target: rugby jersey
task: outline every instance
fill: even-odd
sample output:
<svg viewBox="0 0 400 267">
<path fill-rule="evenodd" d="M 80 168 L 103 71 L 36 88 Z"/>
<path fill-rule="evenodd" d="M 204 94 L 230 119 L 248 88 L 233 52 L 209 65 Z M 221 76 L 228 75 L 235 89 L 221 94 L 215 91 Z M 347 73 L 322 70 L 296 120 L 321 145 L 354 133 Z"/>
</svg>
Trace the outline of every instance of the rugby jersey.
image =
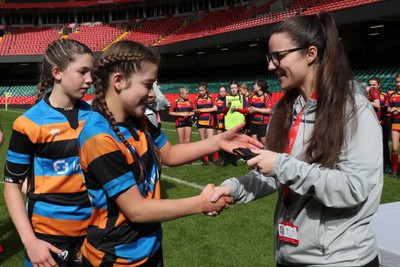
<svg viewBox="0 0 400 267">
<path fill-rule="evenodd" d="M 154 127 L 151 132 L 151 136 L 138 129 L 133 119 L 119 124 L 119 130 L 132 146 L 138 157 L 134 157 L 128 149 L 120 140 L 104 117 L 100 113 L 93 112 L 78 139 L 80 159 L 85 178 L 85 184 L 89 193 L 93 210 L 88 229 L 87 237 L 84 242 L 82 250 L 85 257 L 94 266 L 139 266 L 147 261 L 161 247 L 162 232 L 160 223 L 132 223 L 122 214 L 115 201 L 117 196 L 131 187 L 136 185 L 144 198 L 161 199 L 160 184 L 160 168 L 153 147 L 153 142 L 160 149 L 167 141 L 164 133 Z M 146 176 L 143 182 L 139 181 L 140 171 L 140 164 L 145 167 Z"/>
<path fill-rule="evenodd" d="M 199 125 L 208 126 L 214 126 L 215 123 L 214 112 L 205 112 L 198 114 L 197 124 Z M 214 102 L 210 95 L 205 96 L 207 97 L 201 98 L 203 97 L 198 97 L 195 104 L 197 109 L 211 108 L 214 106 Z"/>
<path fill-rule="evenodd" d="M 385 120 L 388 115 L 387 116 L 388 100 L 389 96 L 388 94 L 384 92 L 380 92 L 380 119 L 379 117 L 381 126 L 382 125 L 385 123 Z"/>
<path fill-rule="evenodd" d="M 266 93 L 263 93 L 260 95 L 255 94 L 250 97 L 248 101 L 250 106 L 258 108 L 261 108 L 272 109 L 272 105 L 271 96 Z M 250 120 L 251 124 L 268 124 L 269 122 L 270 114 L 253 113 L 251 114 L 250 115 Z"/>
<path fill-rule="evenodd" d="M 183 115 L 187 115 L 191 112 L 193 112 L 193 106 L 190 100 L 182 100 L 178 98 L 173 103 L 170 108 L 170 111 L 182 114 Z M 192 118 L 190 117 L 180 117 L 176 116 L 175 119 L 175 127 L 179 127 L 192 124 Z"/>
<path fill-rule="evenodd" d="M 396 91 L 391 95 L 389 102 L 389 107 L 392 108 L 397 108 L 400 112 L 400 92 Z M 392 115 L 392 130 L 400 131 L 400 114 L 396 115 Z"/>
<path fill-rule="evenodd" d="M 372 88 L 368 91 L 367 95 L 367 99 L 371 102 L 374 102 L 375 99 L 380 99 L 380 95 L 379 97 L 380 91 L 378 89 L 374 89 Z M 378 119 L 379 121 L 380 115 L 380 109 L 374 107 L 375 112 Z"/>
<path fill-rule="evenodd" d="M 91 212 L 91 207 L 83 179 L 81 167 L 79 162 L 77 138 L 92 108 L 85 101 L 79 101 L 75 109 L 66 111 L 51 107 L 47 96 L 15 120 L 9 148 L 7 154 L 7 161 L 5 167 L 5 182 L 14 183 L 23 183 L 28 176 L 27 203 L 27 212 L 36 236 L 49 242 L 67 243 L 72 242 L 81 242 L 85 235 Z"/>
<path fill-rule="evenodd" d="M 214 105 L 218 106 L 217 107 L 216 118 L 217 119 L 216 124 L 216 129 L 224 129 L 224 115 L 223 111 L 225 107 L 226 109 L 226 105 L 225 96 L 224 98 L 220 97 L 218 97 L 214 99 Z"/>
</svg>

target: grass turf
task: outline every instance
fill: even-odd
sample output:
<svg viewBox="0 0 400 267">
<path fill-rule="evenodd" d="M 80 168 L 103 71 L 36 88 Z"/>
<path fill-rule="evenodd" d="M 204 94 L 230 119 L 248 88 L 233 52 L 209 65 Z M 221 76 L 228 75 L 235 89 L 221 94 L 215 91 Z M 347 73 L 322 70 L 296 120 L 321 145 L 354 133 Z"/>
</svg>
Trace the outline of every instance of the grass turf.
<svg viewBox="0 0 400 267">
<path fill-rule="evenodd" d="M 198 215 L 183 218 L 173 221 L 163 223 L 164 236 L 163 241 L 164 262 L 166 267 L 185 266 L 195 267 L 199 266 L 275 266 L 273 254 L 273 217 L 276 200 L 276 193 L 271 196 L 242 205 L 234 205 L 219 216 L 214 218 Z M 162 189 L 163 198 L 182 198 L 200 194 L 200 189 L 168 179 L 170 177 L 204 186 L 209 183 L 220 184 L 224 179 L 245 174 L 248 170 L 246 165 L 242 161 L 237 168 L 229 165 L 225 169 L 212 164 L 208 166 L 201 166 L 199 160 L 191 165 L 171 168 L 163 168 Z M 7 211 L 3 195 L 4 184 L 0 182 L 0 245 L 4 247 L 4 252 L 0 254 L 0 267 L 6 267 L 23 266 L 24 249 Z M 4 146 L 0 149 L 0 166 L 3 170 L 9 138 L 11 134 L 12 124 L 16 117 L 22 114 L 23 110 L 9 109 L 8 111 L 0 110 L 0 119 L 6 138 Z M 381 203 L 400 201 L 400 179 L 395 179 L 385 175 L 384 185 Z M 176 133 L 172 123 L 163 123 L 163 130 L 172 144 L 177 143 Z M 194 127 L 191 141 L 196 141 L 198 136 Z"/>
</svg>

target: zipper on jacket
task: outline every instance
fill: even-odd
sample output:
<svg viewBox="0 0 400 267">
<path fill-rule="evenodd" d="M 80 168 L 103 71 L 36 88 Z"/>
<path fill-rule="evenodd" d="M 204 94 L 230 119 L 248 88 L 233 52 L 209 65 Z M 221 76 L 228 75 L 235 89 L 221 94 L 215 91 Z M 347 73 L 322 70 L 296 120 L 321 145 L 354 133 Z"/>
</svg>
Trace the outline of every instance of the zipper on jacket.
<svg viewBox="0 0 400 267">
<path fill-rule="evenodd" d="M 325 256 L 326 254 L 325 248 L 323 245 L 321 248 L 322 255 Z"/>
</svg>

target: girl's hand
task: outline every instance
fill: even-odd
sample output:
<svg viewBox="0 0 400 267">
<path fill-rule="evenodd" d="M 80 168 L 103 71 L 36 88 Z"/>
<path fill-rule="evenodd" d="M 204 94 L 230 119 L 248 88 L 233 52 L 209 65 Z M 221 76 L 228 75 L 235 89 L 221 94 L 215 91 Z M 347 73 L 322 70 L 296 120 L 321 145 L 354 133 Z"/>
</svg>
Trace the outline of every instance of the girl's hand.
<svg viewBox="0 0 400 267">
<path fill-rule="evenodd" d="M 209 201 L 213 198 L 212 197 L 215 192 L 215 186 L 212 184 L 208 184 L 203 190 L 200 195 L 200 196 L 202 200 L 202 207 L 203 205 L 202 211 L 204 214 L 214 216 L 212 215 L 217 215 L 225 209 L 228 209 L 230 204 L 234 201 L 228 196 L 222 196 L 222 195 L 213 201 Z"/>
<path fill-rule="evenodd" d="M 220 144 L 220 148 L 228 152 L 232 153 L 234 148 L 242 147 L 252 149 L 262 149 L 264 145 L 257 140 L 243 133 L 243 127 L 245 126 L 245 122 L 236 126 L 229 130 L 224 132 L 221 134 L 221 138 L 219 144 Z"/>
<path fill-rule="evenodd" d="M 257 108 L 253 107 L 250 107 L 248 110 L 249 115 L 250 114 L 255 113 L 257 112 Z"/>
<path fill-rule="evenodd" d="M 3 130 L 0 129 L 0 147 L 3 145 L 4 141 L 4 134 Z"/>
<path fill-rule="evenodd" d="M 33 242 L 31 242 L 25 246 L 27 251 L 28 256 L 33 266 L 42 266 L 49 267 L 58 266 L 56 262 L 53 258 L 50 252 L 57 254 L 61 252 L 61 250 L 54 246 L 49 243 L 39 239 L 37 239 Z"/>
</svg>

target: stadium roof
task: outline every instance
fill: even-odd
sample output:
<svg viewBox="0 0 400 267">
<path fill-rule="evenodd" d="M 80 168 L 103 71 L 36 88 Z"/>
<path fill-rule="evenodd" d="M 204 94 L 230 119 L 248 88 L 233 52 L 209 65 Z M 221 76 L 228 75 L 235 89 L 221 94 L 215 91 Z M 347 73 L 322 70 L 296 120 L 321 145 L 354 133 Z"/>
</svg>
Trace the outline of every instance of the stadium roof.
<svg viewBox="0 0 400 267">
<path fill-rule="evenodd" d="M 136 2 L 140 2 L 140 0 L 89 0 L 85 1 L 79 1 L 73 2 L 69 1 L 61 2 L 48 2 L 28 1 L 24 1 L 21 3 L 8 3 L 0 4 L 0 8 L 5 9 L 28 9 L 47 8 L 51 9 L 55 8 L 78 7 L 95 6 L 107 4 L 107 5 Z"/>
</svg>

